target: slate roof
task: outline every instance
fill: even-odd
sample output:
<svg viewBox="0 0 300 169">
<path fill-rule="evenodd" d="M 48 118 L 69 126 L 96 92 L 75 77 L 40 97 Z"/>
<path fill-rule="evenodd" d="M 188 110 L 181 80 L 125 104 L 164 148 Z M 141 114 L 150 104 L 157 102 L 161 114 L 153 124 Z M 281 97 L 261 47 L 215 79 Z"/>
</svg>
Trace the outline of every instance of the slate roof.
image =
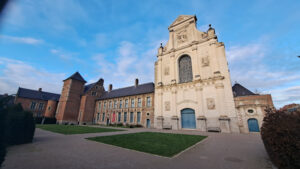
<svg viewBox="0 0 300 169">
<path fill-rule="evenodd" d="M 244 96 L 255 95 L 256 95 L 256 94 L 252 92 L 243 86 L 238 83 L 236 83 L 232 88 L 234 97 Z"/>
<path fill-rule="evenodd" d="M 154 91 L 154 83 L 150 82 L 150 83 L 141 84 L 136 87 L 134 86 L 127 87 L 113 90 L 109 92 L 107 91 L 103 93 L 104 94 L 97 99 L 100 100 L 101 100 L 114 98 L 128 96 L 136 95 L 140 94 L 153 93 Z"/>
<path fill-rule="evenodd" d="M 85 93 L 97 83 L 90 83 L 92 84 L 85 85 L 84 88 L 84 93 Z"/>
<path fill-rule="evenodd" d="M 19 87 L 17 94 L 17 97 L 28 98 L 32 99 L 45 100 L 52 100 L 59 101 L 60 95 L 58 94 L 52 93 L 41 91 L 28 89 Z"/>
<path fill-rule="evenodd" d="M 66 79 L 62 81 L 65 81 L 69 79 L 73 79 L 84 82 L 85 84 L 86 82 L 82 76 L 81 76 L 79 72 L 75 72 L 75 73 Z"/>
</svg>

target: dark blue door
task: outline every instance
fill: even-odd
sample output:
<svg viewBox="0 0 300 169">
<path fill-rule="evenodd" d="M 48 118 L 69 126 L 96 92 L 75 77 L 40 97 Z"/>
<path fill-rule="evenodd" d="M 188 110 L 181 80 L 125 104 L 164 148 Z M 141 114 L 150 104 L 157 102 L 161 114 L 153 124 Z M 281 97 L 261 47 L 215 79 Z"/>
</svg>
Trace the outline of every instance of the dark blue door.
<svg viewBox="0 0 300 169">
<path fill-rule="evenodd" d="M 150 119 L 147 119 L 147 126 L 146 124 L 147 128 L 150 128 L 151 124 L 150 123 Z"/>
<path fill-rule="evenodd" d="M 196 128 L 195 113 L 193 109 L 183 109 L 181 112 L 181 120 L 182 128 L 189 128 L 193 129 Z"/>
<path fill-rule="evenodd" d="M 259 128 L 258 121 L 257 120 L 253 118 L 254 119 L 250 119 L 249 118 L 248 123 L 249 132 L 259 132 Z"/>
</svg>

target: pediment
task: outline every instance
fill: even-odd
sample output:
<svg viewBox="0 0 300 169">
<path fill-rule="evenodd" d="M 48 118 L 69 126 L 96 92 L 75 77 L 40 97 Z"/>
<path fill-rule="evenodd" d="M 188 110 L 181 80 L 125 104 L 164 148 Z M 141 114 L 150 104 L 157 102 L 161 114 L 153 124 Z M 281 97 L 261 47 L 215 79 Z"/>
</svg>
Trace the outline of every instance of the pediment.
<svg viewBox="0 0 300 169">
<path fill-rule="evenodd" d="M 178 17 L 177 18 L 169 27 L 169 28 L 177 25 L 186 21 L 187 20 L 192 19 L 190 18 L 195 18 L 196 21 L 196 16 L 190 15 L 181 15 Z"/>
</svg>

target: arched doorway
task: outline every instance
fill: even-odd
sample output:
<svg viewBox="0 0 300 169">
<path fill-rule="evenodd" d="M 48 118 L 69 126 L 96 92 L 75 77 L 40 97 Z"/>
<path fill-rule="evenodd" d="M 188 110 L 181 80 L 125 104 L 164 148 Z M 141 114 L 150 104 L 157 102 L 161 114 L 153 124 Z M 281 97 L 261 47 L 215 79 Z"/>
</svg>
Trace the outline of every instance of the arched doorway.
<svg viewBox="0 0 300 169">
<path fill-rule="evenodd" d="M 193 109 L 190 109 L 189 108 L 181 110 L 181 124 L 182 128 L 195 129 L 196 127 L 195 112 Z"/>
<path fill-rule="evenodd" d="M 249 132 L 259 132 L 259 127 L 257 119 L 253 118 L 249 119 L 248 120 L 248 124 Z"/>
</svg>

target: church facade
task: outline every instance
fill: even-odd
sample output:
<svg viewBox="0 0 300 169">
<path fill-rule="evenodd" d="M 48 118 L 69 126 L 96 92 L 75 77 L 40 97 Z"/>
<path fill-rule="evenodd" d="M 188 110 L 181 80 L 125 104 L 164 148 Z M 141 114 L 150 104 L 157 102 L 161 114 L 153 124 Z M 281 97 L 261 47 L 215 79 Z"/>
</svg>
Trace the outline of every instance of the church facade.
<svg viewBox="0 0 300 169">
<path fill-rule="evenodd" d="M 86 85 L 86 82 L 81 75 L 77 72 L 63 81 L 64 83 L 60 97 L 56 95 L 55 99 L 48 97 L 40 97 L 42 105 L 47 105 L 47 98 L 57 105 L 51 105 L 56 109 L 46 116 L 56 117 L 58 123 L 87 124 L 96 124 L 107 125 L 117 123 L 141 125 L 145 127 L 161 129 L 192 129 L 202 131 L 215 131 L 229 133 L 233 132 L 238 133 L 258 132 L 265 114 L 265 108 L 269 107 L 274 108 L 271 95 L 259 95 L 252 92 L 239 84 L 232 86 L 226 57 L 224 44 L 218 41 L 214 28 L 210 27 L 206 32 L 197 31 L 196 24 L 197 20 L 196 16 L 186 15 L 180 15 L 169 27 L 169 39 L 166 45 L 158 47 L 157 59 L 154 72 L 155 79 L 154 83 L 139 84 L 137 78 L 133 86 L 113 90 L 110 84 L 107 91 L 103 88 L 104 80 L 100 79 L 98 82 Z M 20 103 L 25 107 L 35 110 L 36 101 L 37 97 L 33 97 L 35 91 L 24 93 L 24 91 L 17 91 L 23 95 L 17 95 L 15 103 Z M 39 107 L 38 110 L 48 110 L 49 107 Z"/>
</svg>

